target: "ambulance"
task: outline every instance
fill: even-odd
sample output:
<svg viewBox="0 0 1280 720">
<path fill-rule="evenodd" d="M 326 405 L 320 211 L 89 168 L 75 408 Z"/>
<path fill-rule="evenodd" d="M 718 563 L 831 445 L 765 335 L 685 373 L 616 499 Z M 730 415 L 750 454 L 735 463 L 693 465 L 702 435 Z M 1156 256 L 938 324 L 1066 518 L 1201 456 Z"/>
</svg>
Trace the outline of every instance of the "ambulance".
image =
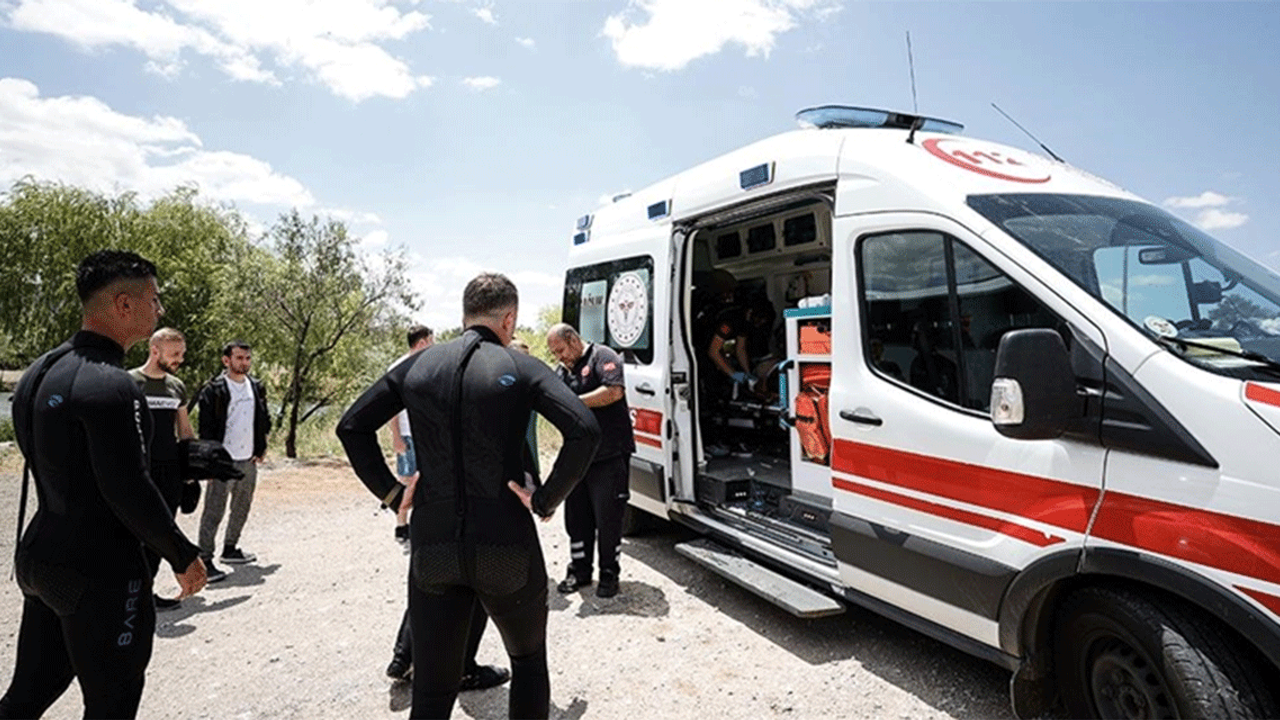
<svg viewBox="0 0 1280 720">
<path fill-rule="evenodd" d="M 801 128 L 756 142 L 606 203 L 576 222 L 563 298 L 563 321 L 622 354 L 637 449 L 631 467 L 631 507 L 692 527 L 700 534 L 677 551 L 804 618 L 832 614 L 856 603 L 1011 670 L 1012 707 L 1024 718 L 1057 707 L 1074 717 L 1280 717 L 1280 276 L 1158 207 L 1068 164 L 1004 145 L 965 137 L 957 123 L 918 115 L 843 106 L 820 106 L 799 112 Z M 714 350 L 733 366 L 730 376 L 710 356 Z"/>
</svg>

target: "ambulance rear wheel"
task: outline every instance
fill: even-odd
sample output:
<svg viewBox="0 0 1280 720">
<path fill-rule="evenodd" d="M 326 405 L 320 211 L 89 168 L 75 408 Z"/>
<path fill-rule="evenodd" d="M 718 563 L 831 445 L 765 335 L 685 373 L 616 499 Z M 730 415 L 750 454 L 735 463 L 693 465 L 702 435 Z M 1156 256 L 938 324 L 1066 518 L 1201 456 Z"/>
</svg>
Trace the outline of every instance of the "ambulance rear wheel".
<svg viewBox="0 0 1280 720">
<path fill-rule="evenodd" d="M 1151 599 L 1132 590 L 1100 587 L 1081 590 L 1069 597 L 1060 609 L 1054 643 L 1055 666 L 1061 694 L 1071 717 L 1112 718 L 1253 718 L 1276 717 L 1280 709 L 1267 689 L 1256 660 L 1248 657 L 1235 639 L 1217 621 L 1175 601 Z"/>
</svg>

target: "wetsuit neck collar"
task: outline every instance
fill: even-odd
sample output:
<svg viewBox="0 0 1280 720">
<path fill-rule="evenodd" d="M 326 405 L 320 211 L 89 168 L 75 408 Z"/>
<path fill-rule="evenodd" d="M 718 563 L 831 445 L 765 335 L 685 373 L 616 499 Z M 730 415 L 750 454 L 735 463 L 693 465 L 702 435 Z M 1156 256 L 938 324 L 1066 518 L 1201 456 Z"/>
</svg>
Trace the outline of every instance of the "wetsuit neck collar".
<svg viewBox="0 0 1280 720">
<path fill-rule="evenodd" d="M 466 332 L 475 332 L 480 335 L 482 341 L 486 341 L 494 343 L 501 344 L 500 339 L 496 332 L 484 325 L 477 324 L 467 327 Z"/>
<path fill-rule="evenodd" d="M 80 330 L 73 335 L 71 342 L 73 346 L 78 348 L 89 347 L 108 352 L 111 360 L 118 365 L 122 365 L 124 357 L 124 349 L 114 340 L 98 333 L 87 330 Z"/>
</svg>

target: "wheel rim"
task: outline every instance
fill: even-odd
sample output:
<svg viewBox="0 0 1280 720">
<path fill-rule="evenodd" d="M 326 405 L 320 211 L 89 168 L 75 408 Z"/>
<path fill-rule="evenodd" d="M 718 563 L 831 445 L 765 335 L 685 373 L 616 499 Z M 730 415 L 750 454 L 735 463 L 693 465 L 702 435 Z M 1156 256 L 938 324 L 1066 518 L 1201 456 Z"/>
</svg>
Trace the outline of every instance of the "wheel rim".
<svg viewBox="0 0 1280 720">
<path fill-rule="evenodd" d="M 1160 671 L 1136 648 L 1118 637 L 1110 637 L 1095 644 L 1088 668 L 1089 687 L 1099 718 L 1143 719 L 1172 718 L 1176 716 L 1171 694 Z"/>
</svg>

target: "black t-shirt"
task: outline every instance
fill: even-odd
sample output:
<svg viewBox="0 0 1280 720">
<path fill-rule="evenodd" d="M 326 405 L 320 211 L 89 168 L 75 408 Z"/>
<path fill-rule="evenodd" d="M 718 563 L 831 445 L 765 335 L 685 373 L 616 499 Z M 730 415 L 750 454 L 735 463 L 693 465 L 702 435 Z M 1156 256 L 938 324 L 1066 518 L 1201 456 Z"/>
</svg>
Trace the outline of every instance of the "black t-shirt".
<svg viewBox="0 0 1280 720">
<path fill-rule="evenodd" d="M 582 356 L 568 372 L 563 366 L 557 367 L 557 373 L 574 393 L 581 396 L 603 386 L 615 386 L 624 387 L 623 364 L 621 359 L 611 348 L 593 343 L 588 343 Z M 601 441 L 593 462 L 633 454 L 635 447 L 630 413 L 624 392 L 621 399 L 606 406 L 592 409 L 601 429 Z"/>
<path fill-rule="evenodd" d="M 747 320 L 745 308 L 737 306 L 729 306 L 720 311 L 716 319 L 715 334 L 725 340 L 733 340 L 748 333 L 750 326 Z"/>
<path fill-rule="evenodd" d="M 147 399 L 148 406 L 154 421 L 154 432 L 150 448 L 152 466 L 165 465 L 175 466 L 178 462 L 176 430 L 176 418 L 178 409 L 184 405 L 187 399 L 185 385 L 176 377 L 167 373 L 164 378 L 157 379 L 145 375 L 140 367 L 129 371 L 131 376 L 139 385 Z"/>
</svg>

